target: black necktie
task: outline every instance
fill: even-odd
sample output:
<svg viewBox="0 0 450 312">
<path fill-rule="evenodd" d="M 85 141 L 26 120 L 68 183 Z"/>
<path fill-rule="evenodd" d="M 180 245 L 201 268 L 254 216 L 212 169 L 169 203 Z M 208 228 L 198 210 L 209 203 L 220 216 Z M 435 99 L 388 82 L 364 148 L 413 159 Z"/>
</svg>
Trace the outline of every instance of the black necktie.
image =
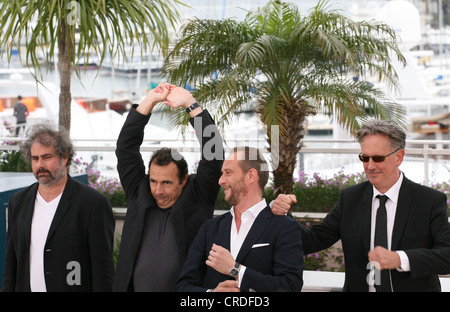
<svg viewBox="0 0 450 312">
<path fill-rule="evenodd" d="M 388 199 L 388 197 L 384 195 L 377 195 L 376 197 L 380 200 L 380 204 L 377 213 L 376 218 L 375 233 L 374 246 L 381 246 L 388 249 L 387 228 L 387 213 L 386 209 L 385 204 Z M 381 284 L 375 283 L 375 287 L 377 292 L 387 292 L 391 291 L 390 285 L 389 270 L 386 269 L 379 271 L 381 279 L 380 280 Z"/>
</svg>

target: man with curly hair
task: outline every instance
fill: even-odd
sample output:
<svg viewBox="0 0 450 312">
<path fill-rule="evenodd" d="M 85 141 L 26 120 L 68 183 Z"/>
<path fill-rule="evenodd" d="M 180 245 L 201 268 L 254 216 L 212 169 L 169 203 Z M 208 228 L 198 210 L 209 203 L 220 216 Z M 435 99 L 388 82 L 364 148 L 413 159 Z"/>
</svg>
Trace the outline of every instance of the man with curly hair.
<svg viewBox="0 0 450 312">
<path fill-rule="evenodd" d="M 28 137 L 20 146 L 25 159 L 31 162 L 32 170 L 38 182 L 12 195 L 8 207 L 8 223 L 7 244 L 2 291 L 31 291 L 35 292 L 74 291 L 111 291 L 114 274 L 114 264 L 112 255 L 115 220 L 109 201 L 106 197 L 90 187 L 75 180 L 67 173 L 74 154 L 74 149 L 68 132 L 62 129 L 56 131 L 52 125 L 42 123 L 36 125 L 27 132 Z"/>
</svg>

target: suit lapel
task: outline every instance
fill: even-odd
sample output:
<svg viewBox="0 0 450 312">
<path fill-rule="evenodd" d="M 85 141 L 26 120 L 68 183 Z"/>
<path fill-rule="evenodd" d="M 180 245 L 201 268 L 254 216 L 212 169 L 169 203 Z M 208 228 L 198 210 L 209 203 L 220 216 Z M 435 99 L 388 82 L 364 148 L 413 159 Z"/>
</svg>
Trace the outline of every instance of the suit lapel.
<svg viewBox="0 0 450 312">
<path fill-rule="evenodd" d="M 53 219 L 48 233 L 47 240 L 48 241 L 52 235 L 53 235 L 63 218 L 66 213 L 66 212 L 70 207 L 70 198 L 71 198 L 73 194 L 73 190 L 74 182 L 70 176 L 68 176 L 68 179 L 64 190 L 59 203 Z"/>
<path fill-rule="evenodd" d="M 26 193 L 28 198 L 23 201 L 27 204 L 24 208 L 24 210 L 23 219 L 20 220 L 20 224 L 25 242 L 24 246 L 30 246 L 31 240 L 31 226 L 34 210 L 35 201 L 38 187 L 38 183 L 35 183 L 30 190 L 31 191 Z"/>
<path fill-rule="evenodd" d="M 226 213 L 222 218 L 224 218 L 219 222 L 217 231 L 218 235 L 217 234 L 217 239 L 215 242 L 215 244 L 219 245 L 229 250 L 230 250 L 231 246 L 230 242 L 231 224 L 233 222 L 233 218 L 231 214 L 232 213 Z"/>
<path fill-rule="evenodd" d="M 187 257 L 186 253 L 187 251 L 185 247 L 183 247 L 187 245 L 186 240 L 186 233 L 184 221 L 184 212 L 182 208 L 182 204 L 183 200 L 179 200 L 183 197 L 180 196 L 180 198 L 174 205 L 171 209 L 170 213 L 172 218 L 177 245 L 180 254 L 183 260 Z"/>
<path fill-rule="evenodd" d="M 254 244 L 265 231 L 270 227 L 271 219 L 273 216 L 269 207 L 268 206 L 261 211 L 255 220 L 246 237 L 244 241 L 236 258 L 236 262 L 242 263 L 248 253 L 251 249 Z M 229 240 L 229 234 L 228 237 Z"/>
<path fill-rule="evenodd" d="M 362 233 L 364 249 L 367 253 L 370 249 L 371 226 L 372 199 L 373 195 L 373 185 L 367 182 L 365 191 L 364 189 L 361 205 L 362 211 Z"/>
<path fill-rule="evenodd" d="M 146 178 L 146 182 L 141 184 L 138 194 L 137 200 L 138 204 L 136 207 L 135 213 L 132 220 L 135 222 L 131 231 L 127 232 L 131 237 L 129 238 L 130 240 L 132 258 L 136 259 L 140 248 L 143 236 L 144 227 L 147 220 L 149 210 L 153 209 L 157 206 L 156 202 L 151 193 L 149 184 L 148 175 Z"/>
<path fill-rule="evenodd" d="M 402 184 L 400 189 L 399 194 L 397 205 L 393 230 L 392 235 L 391 250 L 396 250 L 398 244 L 402 233 L 406 224 L 407 219 L 413 199 L 411 192 L 411 181 L 404 176 Z"/>
</svg>

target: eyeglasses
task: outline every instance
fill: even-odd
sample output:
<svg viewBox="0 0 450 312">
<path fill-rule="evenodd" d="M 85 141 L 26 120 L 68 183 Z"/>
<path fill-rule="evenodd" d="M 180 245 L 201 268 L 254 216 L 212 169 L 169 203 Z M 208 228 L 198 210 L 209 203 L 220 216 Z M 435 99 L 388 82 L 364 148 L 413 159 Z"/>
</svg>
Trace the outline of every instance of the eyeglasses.
<svg viewBox="0 0 450 312">
<path fill-rule="evenodd" d="M 391 153 L 387 155 L 383 156 L 378 155 L 372 156 L 365 155 L 361 153 L 358 155 L 359 159 L 363 162 L 369 162 L 369 161 L 371 157 L 373 161 L 379 163 L 377 162 L 382 162 L 386 159 L 385 158 L 393 154 L 399 150 L 401 149 L 399 148 L 396 149 L 396 150 Z"/>
</svg>

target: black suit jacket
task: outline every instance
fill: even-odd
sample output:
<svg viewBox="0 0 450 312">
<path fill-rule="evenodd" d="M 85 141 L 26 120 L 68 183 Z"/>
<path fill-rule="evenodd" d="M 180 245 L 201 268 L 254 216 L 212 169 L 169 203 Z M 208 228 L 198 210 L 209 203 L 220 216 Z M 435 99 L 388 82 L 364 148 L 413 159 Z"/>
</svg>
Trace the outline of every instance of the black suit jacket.
<svg viewBox="0 0 450 312">
<path fill-rule="evenodd" d="M 112 255 L 115 220 L 109 201 L 106 197 L 90 187 L 69 177 L 50 227 L 44 251 L 44 267 L 46 288 L 48 292 L 65 291 L 111 291 L 114 274 L 114 264 Z M 6 255 L 2 287 L 2 291 L 30 291 L 30 273 L 29 269 L 30 253 L 31 225 L 38 183 L 35 183 L 29 187 L 14 194 L 10 199 L 8 207 L 8 227 Z M 67 264 L 76 260 L 79 264 L 81 279 L 80 285 L 69 285 L 66 278 L 76 268 Z"/>
<path fill-rule="evenodd" d="M 410 260 L 411 272 L 400 272 L 395 269 L 390 271 L 394 291 L 440 291 L 440 286 L 438 274 L 450 274 L 450 230 L 447 214 L 447 200 L 445 194 L 413 182 L 404 177 L 400 190 L 392 235 L 391 250 L 404 250 Z M 343 247 L 345 262 L 345 284 L 344 289 L 348 291 L 368 291 L 368 254 L 370 247 L 371 207 L 373 192 L 373 185 L 367 181 L 354 186 L 350 187 L 341 192 L 338 202 L 323 221 L 309 230 L 303 228 L 303 243 L 305 254 L 327 248 L 341 239 Z"/>
<path fill-rule="evenodd" d="M 288 216 L 276 216 L 272 214 L 270 207 L 265 207 L 255 220 L 236 258 L 237 262 L 247 267 L 241 282 L 241 291 L 259 291 L 263 292 L 274 291 L 300 291 L 303 285 L 302 274 L 304 268 L 301 232 L 301 228 L 298 222 Z M 177 286 L 177 291 L 204 291 L 215 288 L 219 283 L 230 278 L 230 276 L 221 274 L 205 264 L 213 243 L 230 250 L 230 236 L 232 217 L 231 213 L 226 213 L 205 222 L 200 230 L 189 251 L 188 257 L 183 267 Z"/>
<path fill-rule="evenodd" d="M 157 208 L 156 202 L 150 191 L 149 176 L 145 172 L 145 167 L 140 152 L 140 146 L 143 140 L 144 129 L 150 118 L 137 112 L 134 106 L 130 111 L 118 139 L 116 153 L 118 160 L 118 170 L 121 181 L 127 196 L 128 207 L 123 229 L 117 269 L 113 287 L 113 291 L 123 291 L 132 290 L 132 279 L 135 263 L 140 248 L 144 226 L 145 217 L 147 210 Z M 198 118 L 194 123 L 194 117 L 189 120 L 195 128 L 197 137 L 201 143 L 202 151 L 211 149 L 220 156 L 213 159 L 205 158 L 212 156 L 207 154 L 202 155 L 196 174 L 191 174 L 179 198 L 171 210 L 175 231 L 175 236 L 179 252 L 183 262 L 186 257 L 187 252 L 199 228 L 205 220 L 212 217 L 219 190 L 218 181 L 220 177 L 223 160 L 223 149 L 222 140 L 209 113 L 205 110 L 196 117 Z M 215 144 L 210 144 L 212 139 Z"/>
</svg>

